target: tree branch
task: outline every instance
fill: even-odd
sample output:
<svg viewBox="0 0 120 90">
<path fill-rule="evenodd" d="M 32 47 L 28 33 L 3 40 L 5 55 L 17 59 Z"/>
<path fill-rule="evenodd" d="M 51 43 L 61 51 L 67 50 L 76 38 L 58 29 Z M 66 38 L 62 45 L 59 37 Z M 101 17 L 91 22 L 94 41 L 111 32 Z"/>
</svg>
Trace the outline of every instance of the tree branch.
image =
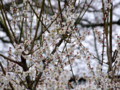
<svg viewBox="0 0 120 90">
<path fill-rule="evenodd" d="M 17 64 L 21 66 L 21 63 L 12 59 L 5 56 L 1 54 L 0 55 L 1 56 L 9 61 Z"/>
<path fill-rule="evenodd" d="M 100 24 L 94 23 L 89 24 L 77 23 L 78 24 L 79 24 L 83 27 L 87 27 L 85 28 L 92 27 L 99 27 L 97 26 L 103 27 L 104 25 L 104 23 L 98 23 Z M 120 25 L 120 20 L 116 21 L 114 21 L 113 20 L 112 25 L 117 24 L 115 25 Z M 110 22 L 107 24 L 110 25 Z"/>
</svg>

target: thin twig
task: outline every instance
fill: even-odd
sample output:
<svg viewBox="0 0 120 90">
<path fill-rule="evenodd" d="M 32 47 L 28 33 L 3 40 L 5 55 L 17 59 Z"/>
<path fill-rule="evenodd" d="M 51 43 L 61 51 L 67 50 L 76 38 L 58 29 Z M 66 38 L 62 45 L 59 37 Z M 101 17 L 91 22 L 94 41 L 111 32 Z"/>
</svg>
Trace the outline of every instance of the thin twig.
<svg viewBox="0 0 120 90">
<path fill-rule="evenodd" d="M 12 32 L 15 42 L 17 43 L 17 39 L 16 38 L 15 33 L 14 33 L 10 23 L 5 10 L 4 7 L 3 2 L 4 1 L 0 0 L 2 5 L 2 8 L 4 13 L 9 26 L 11 32 Z"/>
</svg>

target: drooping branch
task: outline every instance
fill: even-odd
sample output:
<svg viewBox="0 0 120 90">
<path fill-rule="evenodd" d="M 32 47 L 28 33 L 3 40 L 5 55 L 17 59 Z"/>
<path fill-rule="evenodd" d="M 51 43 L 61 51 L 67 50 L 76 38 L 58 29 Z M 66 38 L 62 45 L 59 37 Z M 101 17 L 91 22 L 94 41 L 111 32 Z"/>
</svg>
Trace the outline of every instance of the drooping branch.
<svg viewBox="0 0 120 90">
<path fill-rule="evenodd" d="M 0 56 L 8 60 L 9 61 L 14 63 L 17 64 L 22 67 L 24 71 L 28 71 L 29 69 L 27 66 L 26 60 L 21 54 L 21 62 L 15 61 L 15 60 L 1 54 L 0 55 Z"/>
<path fill-rule="evenodd" d="M 21 63 L 12 59 L 1 54 L 0 55 L 0 56 L 6 59 L 11 62 L 15 63 L 19 65 L 21 65 Z"/>
<path fill-rule="evenodd" d="M 83 27 L 87 27 L 85 28 L 92 27 L 99 27 L 97 26 L 102 27 L 104 26 L 104 23 L 94 23 L 88 24 L 78 23 L 80 22 L 76 23 L 79 24 Z M 120 20 L 116 21 L 114 21 L 113 20 L 112 25 L 120 25 Z M 107 24 L 110 25 L 110 23 Z"/>
</svg>

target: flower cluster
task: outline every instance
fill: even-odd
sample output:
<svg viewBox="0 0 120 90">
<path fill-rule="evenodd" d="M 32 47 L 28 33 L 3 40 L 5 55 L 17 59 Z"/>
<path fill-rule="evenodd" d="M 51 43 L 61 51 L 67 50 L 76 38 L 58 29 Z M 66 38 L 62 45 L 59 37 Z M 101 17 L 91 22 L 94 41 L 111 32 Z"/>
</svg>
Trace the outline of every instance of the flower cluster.
<svg viewBox="0 0 120 90">
<path fill-rule="evenodd" d="M 91 34 L 92 36 L 91 31 L 84 31 L 80 29 L 75 24 L 76 20 L 78 19 L 80 15 L 76 12 L 75 5 L 73 5 L 74 0 L 68 2 L 68 5 L 64 8 L 59 7 L 58 11 L 53 10 L 54 14 L 52 15 L 47 15 L 44 11 L 45 7 L 41 5 L 41 8 L 37 7 L 38 8 L 34 7 L 35 3 L 32 3 L 34 2 L 28 0 L 24 0 L 24 3 L 22 8 L 17 6 L 15 3 L 11 9 L 12 16 L 11 22 L 14 34 L 17 39 L 16 41 L 13 45 L 14 47 L 9 49 L 8 53 L 8 57 L 0 54 L 6 61 L 8 64 L 5 66 L 0 63 L 1 68 L 2 68 L 0 72 L 0 85 L 2 89 L 9 89 L 13 88 L 16 90 L 22 90 L 26 89 L 35 90 L 35 89 L 40 90 L 66 90 L 70 89 L 79 90 L 86 90 L 90 89 L 95 90 L 99 90 L 101 88 L 106 89 L 115 88 L 120 85 L 114 81 L 112 83 L 112 80 L 107 73 L 102 71 L 105 66 L 104 63 L 107 64 L 99 58 L 83 44 Z M 88 82 L 84 85 L 82 85 L 80 81 L 79 76 L 73 80 L 74 82 L 70 81 L 71 77 L 75 77 L 75 68 L 73 67 L 77 67 L 77 62 L 79 67 L 82 63 L 87 67 L 88 71 L 86 71 L 90 74 L 87 74 L 83 73 L 83 77 L 88 79 L 85 81 Z M 114 65 L 113 64 L 116 75 L 119 68 L 120 61 L 120 38 L 118 35 L 118 48 L 116 49 L 118 52 L 115 58 L 116 58 Z M 104 35 L 100 32 L 101 31 L 95 30 L 96 38 L 98 43 L 103 44 L 104 42 L 104 38 L 100 36 Z M 96 62 L 96 60 L 101 60 L 102 64 L 101 63 L 97 65 L 92 65 L 93 62 Z M 45 3 L 44 0 L 43 1 L 42 3 Z M 60 9 L 62 10 L 60 13 Z"/>
</svg>

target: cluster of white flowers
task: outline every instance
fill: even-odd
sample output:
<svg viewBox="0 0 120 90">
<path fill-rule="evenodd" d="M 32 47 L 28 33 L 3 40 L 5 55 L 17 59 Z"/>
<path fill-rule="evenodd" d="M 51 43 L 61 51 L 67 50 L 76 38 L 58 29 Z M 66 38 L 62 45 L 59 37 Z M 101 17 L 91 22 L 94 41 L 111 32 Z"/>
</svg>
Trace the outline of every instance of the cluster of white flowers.
<svg viewBox="0 0 120 90">
<path fill-rule="evenodd" d="M 78 83 L 70 86 L 75 86 L 73 90 L 89 90 L 87 89 L 95 90 L 99 90 L 101 88 L 105 89 L 105 90 L 109 88 L 116 87 L 117 83 L 114 87 L 113 83 L 111 83 L 111 79 L 101 71 L 102 67 L 103 66 L 99 65 L 97 67 L 95 72 L 92 65 L 91 67 L 91 62 L 93 59 L 96 60 L 96 57 L 89 50 L 89 49 L 84 46 L 82 42 L 85 41 L 86 37 L 90 35 L 90 31 L 84 31 L 80 30 L 76 27 L 75 26 L 75 22 L 79 15 L 79 14 L 75 12 L 75 8 L 73 4 L 69 4 L 66 9 L 62 11 L 62 16 L 60 16 L 60 13 L 55 13 L 55 15 L 51 16 L 47 16 L 46 14 L 42 14 L 41 17 L 43 21 L 41 24 L 41 26 L 43 25 L 42 31 L 39 27 L 38 29 L 32 27 L 37 27 L 38 23 L 34 25 L 33 24 L 27 25 L 26 22 L 29 22 L 29 19 L 34 17 L 27 15 L 31 13 L 29 11 L 31 7 L 27 8 L 23 11 L 25 15 L 19 16 L 21 17 L 17 17 L 12 20 L 18 23 L 15 23 L 16 27 L 19 23 L 20 22 L 16 19 L 17 18 L 22 18 L 24 19 L 20 23 L 24 22 L 23 27 L 24 34 L 22 35 L 21 36 L 21 42 L 13 45 L 15 46 L 13 52 L 10 48 L 9 53 L 9 55 L 11 55 L 9 63 L 13 63 L 10 65 L 12 66 L 8 65 L 11 69 L 5 69 L 6 74 L 2 74 L 0 70 L 0 85 L 3 89 L 9 87 L 7 86 L 11 86 L 9 88 L 13 86 L 16 90 L 20 90 L 28 89 L 32 88 L 34 90 L 34 86 L 36 85 L 36 89 L 39 90 L 67 90 L 74 87 L 69 87 L 70 82 L 69 81 L 71 77 L 75 76 L 74 73 L 73 68 L 74 62 L 78 61 L 82 61 L 82 60 L 86 62 L 86 65 L 90 72 L 90 75 L 92 75 L 88 80 L 88 84 L 82 85 Z M 102 34 L 100 32 L 96 30 L 95 33 L 97 37 L 99 43 L 103 43 L 103 38 L 101 38 Z M 120 55 L 120 42 L 118 39 L 118 55 L 116 60 L 118 64 L 119 63 Z M 24 7 L 28 7 L 29 5 L 26 0 L 24 0 L 26 6 Z M 36 22 L 39 22 L 37 15 L 35 21 Z M 67 69 L 66 68 L 67 66 L 71 68 Z M 88 75 L 84 75 L 85 78 Z M 13 10 L 12 13 L 14 14 Z M 30 4 L 32 4 L 31 1 Z M 43 26 L 45 25 L 46 27 Z M 39 35 L 40 32 L 40 37 Z"/>
</svg>

